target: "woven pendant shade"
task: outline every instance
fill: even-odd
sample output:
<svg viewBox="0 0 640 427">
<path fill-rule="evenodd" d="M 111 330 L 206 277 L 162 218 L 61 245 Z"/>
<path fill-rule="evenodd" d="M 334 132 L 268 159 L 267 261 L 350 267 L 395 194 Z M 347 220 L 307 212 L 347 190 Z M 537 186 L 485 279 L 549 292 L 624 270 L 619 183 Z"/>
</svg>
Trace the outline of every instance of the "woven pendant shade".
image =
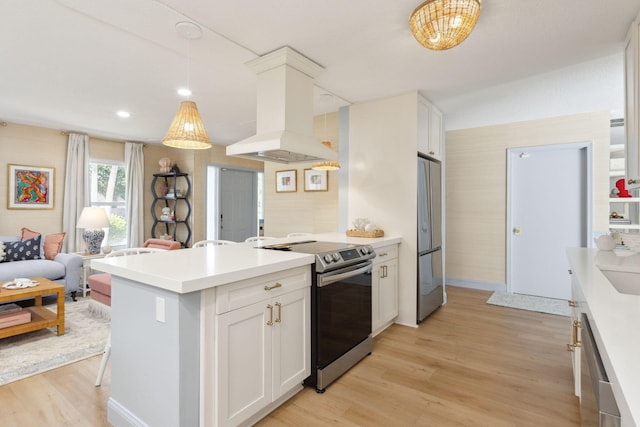
<svg viewBox="0 0 640 427">
<path fill-rule="evenodd" d="M 466 39 L 472 31 L 476 24 L 480 13 L 480 0 L 427 0 L 415 9 L 409 19 L 410 28 L 417 41 L 426 48 L 434 50 L 445 50 L 456 46 Z"/>
<path fill-rule="evenodd" d="M 201 118 L 198 112 L 195 102 L 191 101 L 183 101 L 171 124 L 170 128 L 165 137 L 162 139 L 162 143 L 167 146 L 184 149 L 206 149 L 211 148 L 211 143 Z"/>
<path fill-rule="evenodd" d="M 320 162 L 316 162 L 312 164 L 311 169 L 316 170 L 329 170 L 327 171 L 335 170 L 340 170 L 340 165 L 338 161 L 322 161 Z M 332 143 L 326 140 L 321 142 L 325 146 L 333 151 Z"/>
</svg>

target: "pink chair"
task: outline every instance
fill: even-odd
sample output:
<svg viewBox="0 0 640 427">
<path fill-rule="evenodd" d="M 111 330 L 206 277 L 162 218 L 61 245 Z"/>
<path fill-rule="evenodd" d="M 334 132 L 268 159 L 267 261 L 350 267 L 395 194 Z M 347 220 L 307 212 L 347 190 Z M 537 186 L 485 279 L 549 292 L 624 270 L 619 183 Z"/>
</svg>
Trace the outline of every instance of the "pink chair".
<svg viewBox="0 0 640 427">
<path fill-rule="evenodd" d="M 153 248 L 169 250 L 181 249 L 181 243 L 177 241 L 162 239 L 152 238 L 144 241 L 143 247 L 148 248 Z"/>
<path fill-rule="evenodd" d="M 91 299 L 110 307 L 111 303 L 111 277 L 109 273 L 98 273 L 89 276 L 87 280 L 89 286 Z M 157 239 L 154 238 L 144 241 L 143 248 L 147 249 L 170 250 L 181 249 L 181 243 L 173 240 Z M 120 251 L 114 251 L 106 257 L 135 254 L 152 251 L 143 251 L 142 248 L 132 248 L 134 249 L 124 249 Z"/>
</svg>

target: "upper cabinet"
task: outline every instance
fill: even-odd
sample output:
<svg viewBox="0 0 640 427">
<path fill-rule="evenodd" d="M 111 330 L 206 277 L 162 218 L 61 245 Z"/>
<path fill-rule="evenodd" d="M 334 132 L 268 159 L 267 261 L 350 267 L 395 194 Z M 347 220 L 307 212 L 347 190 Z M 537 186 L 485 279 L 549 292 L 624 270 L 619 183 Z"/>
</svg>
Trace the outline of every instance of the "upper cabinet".
<svg viewBox="0 0 640 427">
<path fill-rule="evenodd" d="M 640 184 L 640 159 L 639 140 L 640 118 L 639 100 L 640 90 L 640 17 L 637 17 L 632 23 L 626 38 L 624 55 L 625 85 L 625 136 L 626 178 L 628 184 Z"/>
<path fill-rule="evenodd" d="M 442 118 L 442 113 L 432 104 L 419 95 L 418 102 L 418 151 L 421 153 L 438 160 L 442 160 L 443 127 Z"/>
</svg>

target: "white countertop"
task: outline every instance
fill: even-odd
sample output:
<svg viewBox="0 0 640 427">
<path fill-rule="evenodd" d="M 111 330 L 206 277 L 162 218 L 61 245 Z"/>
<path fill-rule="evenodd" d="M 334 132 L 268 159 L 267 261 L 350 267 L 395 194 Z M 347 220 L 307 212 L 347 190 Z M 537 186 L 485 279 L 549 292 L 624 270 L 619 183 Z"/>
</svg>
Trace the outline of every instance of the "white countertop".
<svg viewBox="0 0 640 427">
<path fill-rule="evenodd" d="M 640 296 L 621 294 L 611 284 L 596 266 L 595 259 L 598 249 L 569 248 L 567 252 L 572 270 L 579 282 L 588 307 L 589 318 L 604 365 L 613 389 L 622 418 L 623 426 L 640 426 Z"/>
<path fill-rule="evenodd" d="M 296 241 L 311 240 L 373 245 L 374 249 L 385 245 L 399 243 L 400 237 L 363 238 L 354 238 L 336 233 L 328 233 L 315 235 L 273 239 L 256 242 L 194 248 L 152 253 L 136 256 L 105 258 L 91 261 L 92 268 L 104 272 L 178 293 L 187 293 L 251 278 L 296 267 L 312 264 L 315 260 L 313 255 L 282 251 L 258 250 L 256 246 Z"/>
</svg>

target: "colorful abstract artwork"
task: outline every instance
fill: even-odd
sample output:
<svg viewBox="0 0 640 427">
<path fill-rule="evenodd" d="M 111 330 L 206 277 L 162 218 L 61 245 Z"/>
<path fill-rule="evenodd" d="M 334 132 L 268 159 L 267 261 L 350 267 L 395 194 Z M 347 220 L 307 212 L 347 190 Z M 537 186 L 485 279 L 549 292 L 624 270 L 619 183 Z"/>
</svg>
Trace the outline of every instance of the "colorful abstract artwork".
<svg viewBox="0 0 640 427">
<path fill-rule="evenodd" d="M 9 185 L 8 198 L 8 209 L 54 209 L 54 190 L 55 186 L 54 175 L 55 168 L 8 164 L 8 181 Z"/>
</svg>

